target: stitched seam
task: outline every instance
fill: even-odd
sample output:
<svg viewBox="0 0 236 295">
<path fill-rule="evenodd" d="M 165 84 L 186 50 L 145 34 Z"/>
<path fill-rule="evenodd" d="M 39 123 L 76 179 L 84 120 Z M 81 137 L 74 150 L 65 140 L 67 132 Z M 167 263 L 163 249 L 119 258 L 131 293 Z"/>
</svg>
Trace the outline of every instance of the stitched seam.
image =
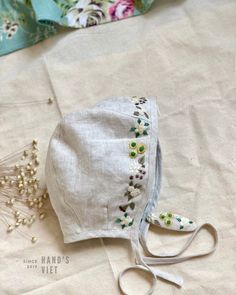
<svg viewBox="0 0 236 295">
<path fill-rule="evenodd" d="M 73 219 L 76 221 L 74 218 L 75 216 L 77 220 L 80 227 L 81 229 L 81 225 L 80 220 L 73 207 L 67 202 L 65 198 L 65 194 L 64 190 L 60 189 L 60 188 L 57 177 L 56 176 L 55 168 L 52 161 L 51 162 L 51 167 L 52 167 L 54 172 L 55 178 L 57 185 L 59 191 L 62 192 L 62 198 L 65 204 L 71 212 L 72 214 L 73 212 Z M 59 140 L 61 136 L 60 134 L 62 133 L 60 132 L 58 135 Z M 60 130 L 61 131 L 61 126 L 59 126 Z"/>
</svg>

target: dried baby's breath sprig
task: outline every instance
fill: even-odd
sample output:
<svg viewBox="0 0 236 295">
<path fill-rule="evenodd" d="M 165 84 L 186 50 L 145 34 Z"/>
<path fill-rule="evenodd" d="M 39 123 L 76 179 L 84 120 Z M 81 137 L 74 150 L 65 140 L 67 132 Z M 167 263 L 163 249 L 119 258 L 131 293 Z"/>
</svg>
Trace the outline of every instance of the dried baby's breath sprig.
<svg viewBox="0 0 236 295">
<path fill-rule="evenodd" d="M 20 233 L 25 237 L 29 238 L 33 244 L 37 241 L 37 237 L 32 237 L 23 230 L 32 226 L 36 219 L 42 220 L 46 217 L 46 213 L 44 212 L 45 202 L 47 202 L 48 197 L 48 193 L 46 189 L 40 187 L 40 181 L 37 175 L 39 163 L 38 154 L 38 143 L 36 139 L 34 139 L 31 144 L 26 146 L 22 149 L 0 160 L 0 219 L 6 226 L 6 231 L 9 233 L 16 231 Z"/>
</svg>

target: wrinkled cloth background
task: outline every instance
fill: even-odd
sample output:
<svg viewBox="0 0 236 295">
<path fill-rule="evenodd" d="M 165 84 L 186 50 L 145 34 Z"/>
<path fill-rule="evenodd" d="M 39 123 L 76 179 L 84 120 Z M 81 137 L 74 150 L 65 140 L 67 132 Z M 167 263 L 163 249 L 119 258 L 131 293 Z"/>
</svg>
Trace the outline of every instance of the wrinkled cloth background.
<svg viewBox="0 0 236 295">
<path fill-rule="evenodd" d="M 161 268 L 183 276 L 185 283 L 181 289 L 159 280 L 154 294 L 185 294 L 189 295 L 222 294 L 235 294 L 236 254 L 236 184 L 235 180 L 236 150 L 236 0 L 193 0 L 165 1 L 156 1 L 151 11 L 146 15 L 111 24 L 61 34 L 30 48 L 0 58 L 0 157 L 4 156 L 28 143 L 34 138 L 38 138 L 40 150 L 42 183 L 46 151 L 50 136 L 61 116 L 71 111 L 88 107 L 107 97 L 123 95 L 156 95 L 161 114 L 159 125 L 163 156 L 163 183 L 158 209 L 169 210 L 194 219 L 199 223 L 207 221 L 215 225 L 219 232 L 220 241 L 217 251 L 211 256 Z M 7 235 L 4 224 L 0 228 L 0 294 L 17 295 L 61 294 L 80 295 L 120 294 L 117 285 L 117 275 L 124 268 L 135 264 L 128 240 L 99 239 L 64 245 L 56 215 L 50 210 L 50 216 L 43 222 L 37 222 L 32 230 L 39 239 L 38 243 L 34 244 L 15 233 Z M 179 249 L 187 238 L 187 234 L 178 234 L 152 229 L 149 235 L 149 246 L 154 251 Z M 43 274 L 40 269 L 27 269 L 23 259 L 39 259 L 43 256 L 69 256 L 69 263 L 58 266 L 58 274 Z M 136 272 L 126 276 L 127 291 L 131 294 L 144 294 L 150 283 L 147 277 L 142 278 Z M 189 251 L 193 252 L 209 246 L 212 240 L 204 230 Z M 38 104 L 30 102 L 47 100 L 51 96 L 56 98 L 52 106 L 45 103 Z"/>
</svg>

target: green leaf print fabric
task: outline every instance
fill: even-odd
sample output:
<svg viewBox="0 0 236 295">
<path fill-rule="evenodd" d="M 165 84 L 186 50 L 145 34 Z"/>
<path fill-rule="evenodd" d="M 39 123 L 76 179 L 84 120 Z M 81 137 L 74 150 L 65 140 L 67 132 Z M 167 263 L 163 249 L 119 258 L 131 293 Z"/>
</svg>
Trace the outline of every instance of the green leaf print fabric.
<svg viewBox="0 0 236 295">
<path fill-rule="evenodd" d="M 0 0 L 0 56 L 22 48 L 30 46 L 55 34 L 59 31 L 60 26 L 75 28 L 84 28 L 108 22 L 115 21 L 145 13 L 155 0 L 67 0 Z"/>
</svg>

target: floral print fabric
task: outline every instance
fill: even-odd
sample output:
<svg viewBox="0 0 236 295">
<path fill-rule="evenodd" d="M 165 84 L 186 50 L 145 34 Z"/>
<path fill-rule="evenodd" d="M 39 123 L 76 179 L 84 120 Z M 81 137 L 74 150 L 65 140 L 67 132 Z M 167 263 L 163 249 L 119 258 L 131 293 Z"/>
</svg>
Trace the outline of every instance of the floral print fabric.
<svg viewBox="0 0 236 295">
<path fill-rule="evenodd" d="M 45 1 L 39 0 L 0 0 L 0 55 L 6 54 L 12 51 L 32 45 L 55 34 L 58 29 L 57 25 L 75 28 L 84 28 L 108 22 L 115 21 L 142 14 L 148 10 L 154 0 L 49 0 Z"/>
<path fill-rule="evenodd" d="M 0 55 L 3 55 L 15 50 L 32 45 L 56 33 L 56 29 L 52 23 L 37 23 L 35 19 L 35 14 L 32 8 L 30 1 L 23 1 L 12 0 L 10 1 L 0 0 Z"/>
</svg>

